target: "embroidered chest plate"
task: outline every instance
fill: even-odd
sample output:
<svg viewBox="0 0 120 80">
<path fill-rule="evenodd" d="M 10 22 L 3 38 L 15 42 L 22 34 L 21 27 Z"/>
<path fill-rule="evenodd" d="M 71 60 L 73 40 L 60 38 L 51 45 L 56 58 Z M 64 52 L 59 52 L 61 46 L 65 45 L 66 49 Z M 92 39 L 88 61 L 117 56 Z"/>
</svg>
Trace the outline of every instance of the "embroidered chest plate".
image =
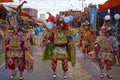
<svg viewBox="0 0 120 80">
<path fill-rule="evenodd" d="M 64 31 L 60 32 L 56 32 L 55 35 L 54 44 L 58 44 L 67 43 L 67 36 L 66 32 L 62 32 Z"/>
</svg>

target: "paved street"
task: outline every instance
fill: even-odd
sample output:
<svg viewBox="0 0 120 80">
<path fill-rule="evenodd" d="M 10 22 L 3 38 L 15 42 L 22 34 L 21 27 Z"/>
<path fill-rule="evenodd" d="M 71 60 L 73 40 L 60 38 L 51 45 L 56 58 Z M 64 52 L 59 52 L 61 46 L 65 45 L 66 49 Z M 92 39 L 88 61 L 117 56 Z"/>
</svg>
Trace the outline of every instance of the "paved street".
<svg viewBox="0 0 120 80">
<path fill-rule="evenodd" d="M 30 73 L 29 74 L 26 70 L 24 74 L 24 79 L 22 80 L 64 80 L 63 77 L 61 65 L 61 62 L 59 62 L 57 69 L 57 78 L 55 79 L 52 78 L 51 62 L 52 61 L 43 61 L 42 58 L 42 53 L 43 51 L 37 48 L 33 48 L 33 52 L 35 60 L 34 65 L 34 71 Z M 83 58 L 82 52 L 81 54 L 80 52 L 77 48 L 77 63 L 75 67 L 73 68 L 70 64 L 69 62 L 69 69 L 68 74 L 67 74 L 69 78 L 66 80 L 109 80 L 105 77 L 104 79 L 100 79 L 99 77 L 99 73 L 100 73 L 98 68 L 94 63 L 87 59 L 86 60 L 84 59 Z M 11 73 L 7 68 L 7 71 L 3 65 L 0 69 L 0 75 L 4 75 L 5 76 L 0 76 L 0 80 L 9 80 L 10 75 Z M 18 80 L 19 76 L 18 74 L 14 79 L 14 80 Z M 114 78 L 116 79 L 112 79 L 115 80 L 120 80 L 118 79 Z"/>
</svg>

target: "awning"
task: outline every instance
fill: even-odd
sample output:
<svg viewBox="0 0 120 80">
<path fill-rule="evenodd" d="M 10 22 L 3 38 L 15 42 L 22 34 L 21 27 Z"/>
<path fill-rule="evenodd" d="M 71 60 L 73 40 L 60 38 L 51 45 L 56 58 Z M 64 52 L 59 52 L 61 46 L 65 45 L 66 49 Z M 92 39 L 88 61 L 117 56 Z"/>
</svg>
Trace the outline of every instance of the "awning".
<svg viewBox="0 0 120 80">
<path fill-rule="evenodd" d="M 6 5 L 0 4 L 0 9 L 7 11 L 6 7 L 4 6 Z"/>
<path fill-rule="evenodd" d="M 0 4 L 0 9 L 6 11 L 14 11 L 14 10 L 6 5 L 2 4 Z"/>
<path fill-rule="evenodd" d="M 0 3 L 5 2 L 13 2 L 13 0 L 0 0 Z"/>
<path fill-rule="evenodd" d="M 109 9 L 120 6 L 120 1 L 118 0 L 109 0 L 107 1 L 103 4 L 98 4 L 98 9 L 99 7 L 98 11 L 102 11 L 108 9 Z"/>
</svg>

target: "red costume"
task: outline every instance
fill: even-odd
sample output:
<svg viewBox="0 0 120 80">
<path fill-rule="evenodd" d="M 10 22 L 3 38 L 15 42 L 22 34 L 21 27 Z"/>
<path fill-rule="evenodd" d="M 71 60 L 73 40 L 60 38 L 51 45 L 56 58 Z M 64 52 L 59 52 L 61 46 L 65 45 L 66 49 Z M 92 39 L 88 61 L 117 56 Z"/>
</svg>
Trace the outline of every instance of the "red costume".
<svg viewBox="0 0 120 80">
<path fill-rule="evenodd" d="M 6 40 L 6 67 L 7 67 L 11 70 L 12 70 L 13 73 L 12 73 L 11 77 L 12 79 L 15 74 L 15 70 L 18 65 L 18 69 L 20 72 L 22 77 L 22 74 L 25 68 L 25 55 L 23 49 L 23 43 L 25 42 L 21 41 L 20 37 L 21 39 L 22 36 L 22 32 L 12 31 L 14 32 L 8 33 L 8 36 Z"/>
</svg>

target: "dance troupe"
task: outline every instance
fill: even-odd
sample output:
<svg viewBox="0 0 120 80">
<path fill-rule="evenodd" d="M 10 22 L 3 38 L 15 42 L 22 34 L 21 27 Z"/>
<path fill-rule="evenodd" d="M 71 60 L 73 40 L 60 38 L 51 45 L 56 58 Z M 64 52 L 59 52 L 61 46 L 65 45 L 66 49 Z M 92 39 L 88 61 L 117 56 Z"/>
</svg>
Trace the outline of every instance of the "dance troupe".
<svg viewBox="0 0 120 80">
<path fill-rule="evenodd" d="M 70 25 L 73 20 L 73 16 L 69 16 L 65 15 L 64 18 L 62 15 L 62 17 L 58 15 L 55 17 L 48 13 L 49 15 L 47 22 L 45 25 L 46 26 L 44 32 L 42 41 L 40 43 L 40 47 L 45 47 L 43 55 L 43 60 L 52 60 L 51 67 L 51 68 L 53 71 L 53 78 L 56 78 L 56 70 L 58 62 L 59 61 L 63 62 L 62 63 L 62 67 L 64 76 L 64 79 L 67 79 L 68 63 L 69 62 L 71 62 L 71 65 L 74 67 L 76 63 L 76 52 L 72 34 L 71 27 Z M 85 20 L 81 27 L 79 28 L 80 32 L 80 37 L 79 44 L 76 46 L 82 47 L 82 51 L 84 55 L 84 58 L 90 57 L 95 58 L 96 56 L 98 63 L 99 61 L 99 65 L 101 73 L 100 77 L 103 78 L 104 78 L 104 68 L 106 69 L 108 78 L 112 78 L 111 74 L 110 73 L 112 65 L 113 67 L 114 62 L 118 63 L 118 43 L 116 39 L 117 38 L 112 35 L 112 30 L 109 24 L 108 23 L 110 19 L 108 19 L 108 14 L 107 16 L 107 20 L 105 16 L 105 21 L 103 25 L 100 29 L 99 34 L 100 35 L 96 36 L 96 30 L 92 29 L 92 25 L 90 24 L 88 20 Z M 6 32 L 5 39 L 5 56 L 6 68 L 9 68 L 12 72 L 11 77 L 9 78 L 14 78 L 16 74 L 17 68 L 20 73 L 20 75 L 19 79 L 22 80 L 23 78 L 23 73 L 26 68 L 29 72 L 33 71 L 33 66 L 34 60 L 32 52 L 30 40 L 31 40 L 31 37 L 33 42 L 34 42 L 33 33 L 32 35 L 32 30 L 28 29 L 29 30 L 21 30 L 22 25 L 12 25 L 13 27 Z M 17 17 L 19 15 L 18 13 Z"/>
<path fill-rule="evenodd" d="M 52 67 L 51 67 L 53 71 L 53 75 L 54 79 L 56 76 L 56 72 L 57 64 L 58 60 L 62 61 L 62 68 L 64 72 L 64 78 L 66 79 L 67 77 L 66 72 L 67 74 L 68 68 L 68 61 L 72 63 L 70 64 L 73 66 L 75 66 L 76 60 L 75 48 L 73 40 L 71 35 L 72 33 L 69 28 L 71 27 L 69 25 L 73 18 L 72 16 L 67 17 L 65 21 L 64 21 L 62 16 L 62 18 L 58 17 L 60 16 L 54 17 L 49 13 L 48 14 L 50 15 L 48 19 L 48 21 L 45 28 L 46 28 L 44 32 L 42 41 L 40 43 L 40 47 L 45 46 L 45 48 L 43 56 L 43 60 L 52 60 Z M 34 40 L 35 42 L 33 35 L 33 30 L 29 29 L 24 29 L 23 30 L 22 25 L 18 25 L 14 24 L 13 27 L 7 28 L 5 29 L 7 30 L 5 36 L 5 62 L 6 68 L 10 69 L 12 73 L 10 78 L 13 80 L 19 70 L 20 75 L 19 79 L 22 80 L 23 78 L 23 73 L 25 69 L 27 69 L 29 73 L 33 71 L 33 67 L 34 59 L 33 55 L 31 42 L 34 43 L 35 43 Z M 71 21 L 66 20 L 71 17 Z M 13 24 L 14 21 L 9 22 L 12 24 Z M 66 21 L 66 24 L 65 22 Z"/>
</svg>

